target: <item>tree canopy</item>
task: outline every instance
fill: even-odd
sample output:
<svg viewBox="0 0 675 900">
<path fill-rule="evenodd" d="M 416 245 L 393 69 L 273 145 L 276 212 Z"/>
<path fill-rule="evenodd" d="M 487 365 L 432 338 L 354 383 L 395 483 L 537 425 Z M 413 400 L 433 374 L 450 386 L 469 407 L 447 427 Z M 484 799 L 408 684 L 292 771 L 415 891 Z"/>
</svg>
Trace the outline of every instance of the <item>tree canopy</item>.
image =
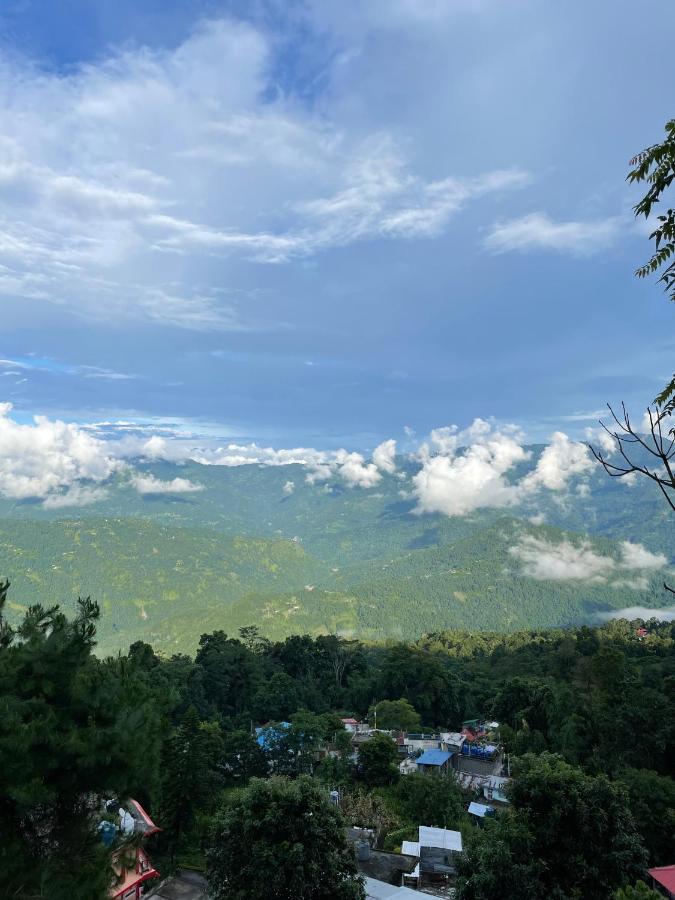
<svg viewBox="0 0 675 900">
<path fill-rule="evenodd" d="M 215 900 L 248 900 L 252 897 L 265 900 L 300 898 L 304 900 L 362 900 L 365 896 L 362 881 L 357 874 L 354 855 L 344 836 L 344 823 L 339 810 L 328 802 L 327 795 L 311 777 L 303 776 L 294 781 L 278 776 L 267 780 L 253 779 L 249 787 L 238 793 L 215 817 L 208 854 L 207 872 L 211 897 Z"/>
</svg>

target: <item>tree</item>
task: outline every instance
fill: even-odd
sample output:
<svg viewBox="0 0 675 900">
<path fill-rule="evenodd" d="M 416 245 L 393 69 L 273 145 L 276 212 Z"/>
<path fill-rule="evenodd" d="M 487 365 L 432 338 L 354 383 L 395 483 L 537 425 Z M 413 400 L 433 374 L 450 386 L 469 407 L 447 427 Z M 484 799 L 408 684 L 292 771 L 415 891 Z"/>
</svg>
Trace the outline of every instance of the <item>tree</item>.
<svg viewBox="0 0 675 900">
<path fill-rule="evenodd" d="M 388 735 L 381 733 L 376 733 L 368 740 L 359 746 L 358 766 L 360 777 L 369 787 L 388 785 L 398 780 L 399 774 L 397 763 L 398 756 L 397 745 Z"/>
<path fill-rule="evenodd" d="M 308 776 L 293 781 L 280 777 L 274 777 L 266 781 L 253 779 L 249 787 L 237 794 L 215 818 L 207 854 L 207 874 L 210 896 L 215 900 L 247 900 L 252 897 L 267 900 L 296 897 L 306 900 L 363 900 L 365 893 L 362 881 L 357 873 L 353 851 L 345 837 L 343 819 L 338 809 L 330 804 L 324 791 Z"/>
<path fill-rule="evenodd" d="M 630 809 L 649 854 L 651 866 L 667 865 L 671 863 L 675 844 L 675 781 L 671 778 L 647 769 L 625 768 L 618 773 L 618 779 L 625 787 L 628 793 Z"/>
<path fill-rule="evenodd" d="M 191 828 L 197 811 L 210 799 L 217 784 L 216 763 L 222 750 L 222 736 L 217 725 L 200 721 L 196 709 L 191 706 L 186 712 L 179 726 L 166 742 L 163 755 L 162 766 L 164 777 L 162 794 L 161 817 L 165 838 L 172 861 L 183 837 Z"/>
<path fill-rule="evenodd" d="M 459 900 L 543 900 L 549 896 L 561 898 L 561 893 L 548 894 L 544 881 L 545 864 L 536 854 L 536 840 L 525 822 L 514 816 L 508 814 L 495 821 L 487 821 L 484 828 L 470 832 L 463 854 L 457 860 L 458 879 L 457 888 Z"/>
<path fill-rule="evenodd" d="M 436 827 L 454 827 L 460 820 L 464 811 L 462 794 L 456 779 L 452 775 L 431 778 L 425 775 L 411 774 L 401 779 L 396 787 L 396 796 L 402 817 L 416 825 L 426 825 Z"/>
<path fill-rule="evenodd" d="M 675 453 L 674 431 L 665 422 L 675 409 L 675 374 L 669 382 L 653 401 L 655 409 L 647 409 L 650 435 L 645 438 L 634 428 L 624 405 L 620 416 L 609 406 L 614 425 L 608 428 L 601 422 L 609 439 L 603 449 L 589 448 L 611 477 L 622 477 L 635 474 L 643 474 L 658 485 L 671 509 L 675 510 L 671 493 L 675 488 L 673 457 Z M 647 182 L 649 186 L 645 194 L 634 208 L 635 216 L 649 218 L 654 206 L 660 203 L 675 178 L 675 118 L 665 125 L 666 136 L 664 140 L 645 149 L 630 161 L 632 168 L 627 177 L 628 183 L 637 184 Z M 675 300 L 675 259 L 670 260 L 675 254 L 675 209 L 671 208 L 657 218 L 658 224 L 649 239 L 654 241 L 654 252 L 650 260 L 636 271 L 637 277 L 642 278 L 661 269 L 660 281 L 671 300 Z M 608 456 L 614 451 L 618 452 L 617 462 L 612 462 Z"/>
<path fill-rule="evenodd" d="M 613 895 L 613 900 L 663 900 L 663 895 L 651 889 L 643 881 L 639 881 L 633 886 L 627 886 L 616 891 Z"/>
<path fill-rule="evenodd" d="M 252 702 L 252 711 L 255 718 L 261 722 L 287 720 L 293 712 L 299 708 L 299 696 L 295 680 L 284 672 L 275 672 L 269 680 L 259 686 Z"/>
<path fill-rule="evenodd" d="M 222 753 L 219 768 L 227 782 L 236 784 L 245 783 L 252 777 L 262 777 L 267 774 L 269 767 L 267 758 L 263 750 L 252 735 L 245 731 L 239 730 L 227 733 L 223 736 Z"/>
<path fill-rule="evenodd" d="M 643 216 L 648 219 L 654 206 L 660 203 L 666 190 L 670 188 L 675 178 L 675 119 L 671 119 L 665 126 L 666 136 L 662 142 L 648 147 L 631 160 L 632 169 L 626 179 L 631 183 L 650 183 L 647 192 L 634 208 L 636 217 Z M 639 278 L 643 278 L 662 269 L 659 279 L 670 299 L 675 301 L 675 259 L 670 261 L 675 254 L 675 209 L 671 208 L 657 218 L 659 224 L 649 237 L 654 241 L 654 253 L 648 262 L 637 269 L 636 274 Z M 670 414 L 675 408 L 675 375 L 654 401 L 664 414 Z"/>
<path fill-rule="evenodd" d="M 638 878 L 644 870 L 646 857 L 629 811 L 625 790 L 602 775 L 592 777 L 549 752 L 540 756 L 526 755 L 519 760 L 511 791 L 512 808 L 486 827 L 472 844 L 461 867 L 460 897 L 478 900 L 557 897 L 582 897 L 586 900 L 605 900 L 615 889 Z M 512 886 L 499 892 L 499 880 L 505 871 Z"/>
<path fill-rule="evenodd" d="M 373 829 L 376 847 L 379 843 L 382 836 L 400 824 L 397 818 L 382 798 L 374 793 L 358 789 L 344 795 L 341 801 L 341 810 L 346 820 L 349 824 L 362 829 Z"/>
<path fill-rule="evenodd" d="M 201 636 L 195 661 L 203 673 L 203 689 L 205 698 L 214 710 L 225 716 L 237 716 L 250 709 L 250 705 L 260 677 L 260 659 L 239 641 L 228 637 L 222 630 Z"/>
<path fill-rule="evenodd" d="M 375 705 L 374 712 L 378 727 L 387 730 L 418 731 L 421 726 L 421 718 L 410 702 L 405 697 L 398 700 L 384 700 Z"/>
<path fill-rule="evenodd" d="M 429 725 L 459 725 L 461 718 L 461 711 L 459 699 L 459 687 L 457 680 L 449 670 L 445 659 L 439 654 L 432 654 L 421 649 L 403 644 L 398 644 L 387 650 L 382 666 L 380 696 L 390 699 L 406 698 L 420 715 L 423 722 Z"/>
<path fill-rule="evenodd" d="M 93 656 L 99 607 L 89 599 L 79 600 L 76 616 L 70 620 L 56 607 L 30 606 L 16 632 L 1 619 L 9 584 L 0 583 L 0 895 L 4 897 L 91 900 L 106 897 L 111 875 L 108 856 L 95 831 L 103 798 L 135 795 L 144 801 L 154 789 L 159 768 L 160 722 L 153 696 L 143 672 L 127 656 L 102 661 Z"/>
</svg>

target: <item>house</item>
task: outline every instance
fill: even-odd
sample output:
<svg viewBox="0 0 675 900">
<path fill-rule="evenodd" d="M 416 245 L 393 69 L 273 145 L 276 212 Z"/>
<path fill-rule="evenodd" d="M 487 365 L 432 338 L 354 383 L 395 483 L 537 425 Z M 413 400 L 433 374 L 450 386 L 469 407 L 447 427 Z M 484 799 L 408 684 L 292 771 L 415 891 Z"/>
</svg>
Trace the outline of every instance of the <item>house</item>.
<svg viewBox="0 0 675 900">
<path fill-rule="evenodd" d="M 467 812 L 477 818 L 477 820 L 481 821 L 486 818 L 490 818 L 495 816 L 495 808 L 491 806 L 476 802 L 470 802 Z"/>
<path fill-rule="evenodd" d="M 441 749 L 448 750 L 455 754 L 459 754 L 466 739 L 464 735 L 460 732 L 442 732 L 440 735 L 440 745 Z"/>
<path fill-rule="evenodd" d="M 354 718 L 342 718 L 341 720 L 344 726 L 345 730 L 352 734 L 357 733 L 360 723 Z"/>
<path fill-rule="evenodd" d="M 476 796 L 482 796 L 491 803 L 506 804 L 510 802 L 505 790 L 512 779 L 495 775 L 484 775 L 460 772 L 457 777 L 461 787 L 468 792 L 472 793 Z"/>
<path fill-rule="evenodd" d="M 648 869 L 648 873 L 652 881 L 652 886 L 655 890 L 671 900 L 675 900 L 675 864 L 663 867 L 657 867 Z"/>
<path fill-rule="evenodd" d="M 418 764 L 416 760 L 412 757 L 407 757 L 399 763 L 399 771 L 401 775 L 415 774 L 418 770 Z"/>
<path fill-rule="evenodd" d="M 419 860 L 417 867 L 406 877 L 411 880 L 415 880 L 418 887 L 422 884 L 446 879 L 455 874 L 455 860 L 457 855 L 463 852 L 461 832 L 445 829 L 426 826 L 418 826 L 418 841 L 403 841 L 401 851 L 408 856 L 417 856 Z"/>
<path fill-rule="evenodd" d="M 447 774 L 450 768 L 453 753 L 444 750 L 436 749 L 426 751 L 416 760 L 419 773 L 436 775 Z"/>
<path fill-rule="evenodd" d="M 441 743 L 440 736 L 435 734 L 413 733 L 404 733 L 402 743 L 409 755 L 412 755 L 420 751 L 423 752 L 430 749 L 437 749 L 441 748 Z"/>
<path fill-rule="evenodd" d="M 120 847 L 113 852 L 111 863 L 114 874 L 114 880 L 109 892 L 109 897 L 118 900 L 139 900 L 144 891 L 144 883 L 150 879 L 159 877 L 159 873 L 154 867 L 145 849 L 139 843 L 132 847 L 127 844 Z M 105 811 L 118 815 L 120 822 L 119 831 L 123 836 L 139 835 L 144 838 L 160 831 L 139 802 L 130 798 L 123 807 L 115 800 L 107 801 Z M 110 829 L 100 828 L 104 842 L 109 845 Z"/>
<path fill-rule="evenodd" d="M 474 742 L 468 740 L 463 745 L 457 759 L 457 767 L 459 772 L 464 773 L 484 775 L 498 775 L 502 772 L 503 756 L 500 747 L 494 744 L 486 744 Z"/>
</svg>

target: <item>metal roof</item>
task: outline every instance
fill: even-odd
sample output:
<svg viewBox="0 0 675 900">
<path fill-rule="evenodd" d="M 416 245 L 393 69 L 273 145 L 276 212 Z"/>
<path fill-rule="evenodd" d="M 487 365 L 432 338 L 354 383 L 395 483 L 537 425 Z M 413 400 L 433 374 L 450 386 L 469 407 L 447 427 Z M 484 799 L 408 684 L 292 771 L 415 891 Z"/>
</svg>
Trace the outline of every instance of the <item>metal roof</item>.
<svg viewBox="0 0 675 900">
<path fill-rule="evenodd" d="M 468 812 L 471 814 L 482 818 L 483 817 L 491 815 L 494 811 L 494 808 L 487 805 L 475 802 L 471 802 L 468 808 Z"/>
<path fill-rule="evenodd" d="M 381 881 L 366 877 L 365 882 L 367 900 L 420 900 L 420 898 L 429 898 L 428 894 L 405 887 L 397 887 Z"/>
<path fill-rule="evenodd" d="M 434 848 L 447 849 L 458 852 L 462 852 L 462 837 L 460 832 L 446 829 L 426 826 L 419 826 L 419 832 L 418 836 L 419 842 L 421 848 L 429 847 Z"/>
<path fill-rule="evenodd" d="M 426 765 L 439 766 L 443 765 L 449 761 L 453 755 L 451 752 L 438 749 L 432 749 L 424 752 L 417 760 L 418 765 Z"/>
<path fill-rule="evenodd" d="M 651 877 L 671 893 L 675 893 L 675 865 L 668 865 L 670 866 L 652 868 L 648 869 L 648 872 Z"/>
</svg>

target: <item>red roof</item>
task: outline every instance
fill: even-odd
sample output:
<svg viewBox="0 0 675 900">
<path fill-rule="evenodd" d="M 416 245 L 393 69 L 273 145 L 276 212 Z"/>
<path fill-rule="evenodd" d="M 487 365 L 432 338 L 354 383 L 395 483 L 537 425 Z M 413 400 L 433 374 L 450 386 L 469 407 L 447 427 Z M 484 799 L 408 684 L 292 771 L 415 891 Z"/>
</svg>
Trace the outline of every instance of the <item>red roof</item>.
<svg viewBox="0 0 675 900">
<path fill-rule="evenodd" d="M 656 881 L 670 892 L 675 894 L 675 865 L 671 865 L 669 866 L 652 868 L 648 870 L 649 875 Z"/>
<path fill-rule="evenodd" d="M 140 825 L 139 830 L 147 836 L 159 832 L 161 830 L 152 820 L 148 814 L 138 801 L 131 798 L 127 801 L 127 805 L 136 823 Z"/>
<path fill-rule="evenodd" d="M 357 725 L 358 723 L 357 719 L 351 718 L 343 718 L 341 721 L 345 724 L 350 724 Z"/>
</svg>

